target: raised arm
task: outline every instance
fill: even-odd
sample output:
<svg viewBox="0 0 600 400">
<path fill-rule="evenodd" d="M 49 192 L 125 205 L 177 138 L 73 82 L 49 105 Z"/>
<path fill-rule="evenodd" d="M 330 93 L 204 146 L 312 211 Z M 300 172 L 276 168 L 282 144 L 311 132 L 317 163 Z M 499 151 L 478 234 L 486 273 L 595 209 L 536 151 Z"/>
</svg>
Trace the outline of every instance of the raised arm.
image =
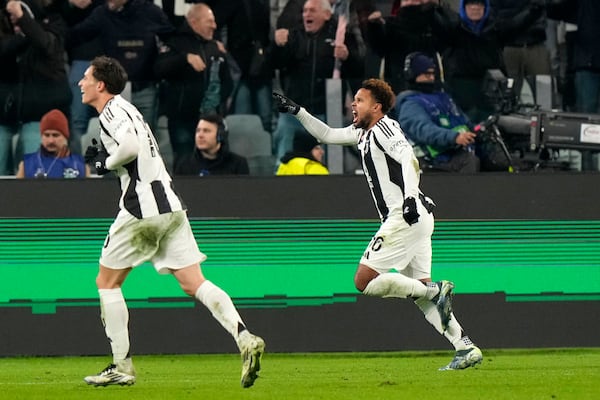
<svg viewBox="0 0 600 400">
<path fill-rule="evenodd" d="M 278 93 L 273 92 L 273 97 L 279 112 L 289 113 L 295 115 L 307 131 L 322 143 L 347 145 L 356 144 L 358 141 L 358 130 L 350 126 L 343 128 L 332 128 L 312 115 L 302 107 L 283 95 Z"/>
</svg>

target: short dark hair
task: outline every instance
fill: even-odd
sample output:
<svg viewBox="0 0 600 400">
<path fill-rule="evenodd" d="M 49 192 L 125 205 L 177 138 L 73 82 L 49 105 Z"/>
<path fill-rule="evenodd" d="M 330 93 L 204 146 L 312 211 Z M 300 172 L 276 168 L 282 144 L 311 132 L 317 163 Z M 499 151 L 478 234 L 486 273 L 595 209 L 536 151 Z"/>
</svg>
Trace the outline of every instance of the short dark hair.
<svg viewBox="0 0 600 400">
<path fill-rule="evenodd" d="M 113 58 L 105 56 L 98 56 L 93 59 L 90 64 L 94 69 L 92 73 L 95 79 L 104 83 L 108 92 L 115 95 L 120 94 L 124 89 L 128 79 L 127 73 L 119 61 Z"/>
<path fill-rule="evenodd" d="M 224 120 L 222 116 L 216 113 L 208 113 L 200 116 L 199 120 L 204 120 L 208 122 L 212 123 L 218 126 L 219 126 L 223 125 Z"/>
<path fill-rule="evenodd" d="M 381 79 L 372 78 L 364 81 L 363 82 L 361 87 L 371 92 L 372 95 L 376 102 L 382 104 L 382 110 L 383 114 L 387 114 L 390 109 L 394 106 L 395 98 L 394 92 L 389 84 Z"/>
<path fill-rule="evenodd" d="M 226 142 L 228 138 L 228 128 L 225 120 L 220 114 L 214 113 L 208 113 L 202 115 L 199 120 L 203 120 L 216 125 L 217 127 L 217 142 Z"/>
</svg>

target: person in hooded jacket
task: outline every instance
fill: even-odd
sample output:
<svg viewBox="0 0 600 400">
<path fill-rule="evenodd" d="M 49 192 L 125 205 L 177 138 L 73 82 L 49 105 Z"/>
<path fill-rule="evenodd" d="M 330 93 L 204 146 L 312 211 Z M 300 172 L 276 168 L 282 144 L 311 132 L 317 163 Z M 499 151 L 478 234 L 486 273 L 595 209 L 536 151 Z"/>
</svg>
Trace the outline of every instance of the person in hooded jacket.
<svg viewBox="0 0 600 400">
<path fill-rule="evenodd" d="M 508 20 L 497 18 L 491 13 L 489 0 L 460 0 L 459 13 L 434 14 L 434 28 L 438 37 L 443 39 L 445 44 L 443 54 L 446 83 L 450 92 L 458 104 L 462 108 L 472 121 L 481 121 L 494 112 L 493 104 L 489 104 L 484 95 L 482 88 L 485 75 L 488 69 L 498 69 L 506 74 L 505 65 L 503 59 L 503 49 L 506 42 L 519 32 L 520 28 L 535 20 L 543 11 L 542 5 L 534 1 L 531 6 Z"/>
<path fill-rule="evenodd" d="M 181 160 L 175 167 L 175 175 L 209 176 L 210 175 L 249 175 L 249 166 L 246 158 L 230 151 L 228 147 L 227 137 L 228 133 L 225 123 L 222 117 L 217 114 L 208 114 L 201 117 L 196 127 L 195 140 L 195 148 L 193 152 Z"/>
<path fill-rule="evenodd" d="M 328 175 L 329 171 L 323 163 L 324 151 L 319 142 L 311 135 L 301 132 L 297 132 L 294 137 L 293 147 L 293 151 L 287 153 L 282 157 L 281 162 L 275 175 Z"/>
</svg>

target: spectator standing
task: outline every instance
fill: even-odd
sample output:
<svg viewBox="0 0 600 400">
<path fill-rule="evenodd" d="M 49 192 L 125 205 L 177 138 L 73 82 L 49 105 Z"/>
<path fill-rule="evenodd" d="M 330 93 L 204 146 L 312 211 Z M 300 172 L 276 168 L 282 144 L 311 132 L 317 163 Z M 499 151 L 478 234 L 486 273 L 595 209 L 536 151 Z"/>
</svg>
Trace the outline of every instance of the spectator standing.
<svg viewBox="0 0 600 400">
<path fill-rule="evenodd" d="M 497 19 L 490 11 L 489 0 L 461 0 L 459 14 L 435 14 L 434 22 L 440 38 L 444 38 L 444 63 L 446 82 L 450 92 L 457 103 L 465 112 L 472 121 L 481 121 L 493 112 L 493 106 L 486 101 L 482 90 L 483 80 L 488 69 L 499 69 L 506 74 L 503 58 L 503 46 L 518 30 L 538 17 L 543 10 L 540 4 L 536 3 L 511 19 Z"/>
<path fill-rule="evenodd" d="M 329 171 L 323 163 L 325 153 L 321 145 L 313 136 L 303 132 L 297 132 L 294 138 L 293 151 L 286 153 L 282 159 L 278 169 L 275 175 L 328 175 Z"/>
<path fill-rule="evenodd" d="M 83 157 L 79 154 L 75 154 L 70 151 L 68 142 L 70 134 L 68 121 L 65 115 L 59 109 L 53 109 L 47 113 L 41 118 L 40 123 L 41 144 L 39 150 L 34 153 L 25 154 L 23 160 L 19 164 L 16 178 L 35 178 L 39 179 L 50 178 L 63 178 L 67 179 L 84 178 L 90 176 L 90 169 L 85 163 Z"/>
<path fill-rule="evenodd" d="M 131 101 L 139 110 L 152 128 L 156 128 L 158 117 L 158 92 L 157 81 L 152 68 L 158 54 L 158 41 L 173 32 L 173 27 L 162 10 L 152 2 L 145 0 L 106 0 L 105 4 L 94 9 L 89 16 L 69 30 L 68 41 L 69 49 L 100 36 L 104 54 L 118 60 L 126 70 L 131 86 Z"/>
<path fill-rule="evenodd" d="M 276 29 L 301 29 L 303 26 L 302 14 L 303 6 L 306 0 L 288 0 L 278 16 L 276 22 Z"/>
<path fill-rule="evenodd" d="M 97 36 L 92 39 L 79 45 L 69 48 L 67 54 L 69 67 L 68 78 L 72 96 L 72 100 L 70 108 L 70 139 L 69 139 L 71 150 L 78 153 L 82 153 L 81 144 L 81 137 L 87 133 L 90 120 L 97 115 L 96 111 L 91 107 L 81 102 L 81 95 L 78 83 L 81 77 L 89 65 L 89 63 L 94 57 L 103 54 L 101 36 Z M 69 28 L 74 26 L 88 17 L 95 8 L 101 6 L 105 0 L 59 0 L 62 2 L 60 10 Z"/>
<path fill-rule="evenodd" d="M 326 96 L 325 83 L 327 79 L 331 78 L 336 57 L 341 61 L 341 79 L 351 79 L 361 76 L 364 69 L 364 61 L 361 57 L 354 35 L 346 33 L 345 44 L 331 47 L 335 42 L 337 22 L 332 16 L 331 6 L 328 0 L 307 0 L 304 5 L 303 12 L 303 29 L 279 29 L 275 31 L 275 45 L 273 51 L 275 66 L 285 70 L 286 79 L 281 82 L 283 91 L 295 99 L 300 99 L 307 109 L 319 118 L 325 121 L 326 109 Z M 305 131 L 296 119 L 285 113 L 280 113 L 274 135 L 274 153 L 278 161 L 293 148 L 293 138 L 297 131 Z"/>
<path fill-rule="evenodd" d="M 396 94 L 408 87 L 404 78 L 404 61 L 407 55 L 413 52 L 420 51 L 437 60 L 437 55 L 442 49 L 442 39 L 436 35 L 433 29 L 434 12 L 451 12 L 437 6 L 435 1 L 421 0 L 400 0 L 395 14 L 384 18 L 379 10 L 369 14 L 368 23 L 365 35 L 370 47 L 374 50 L 376 54 L 385 60 L 384 76 Z"/>
<path fill-rule="evenodd" d="M 536 75 L 550 75 L 551 71 L 549 51 L 545 44 L 547 38 L 546 34 L 547 18 L 545 11 L 541 11 L 531 22 L 523 26 L 507 39 L 503 52 L 503 57 L 508 77 L 515 79 L 514 85 L 515 93 L 520 94 L 524 79 L 530 79 Z M 502 20 L 509 20 L 528 10 L 535 3 L 539 4 L 541 0 L 491 0 L 490 5 L 492 11 Z M 535 88 L 534 84 L 530 85 Z"/>
<path fill-rule="evenodd" d="M 23 154 L 34 152 L 39 148 L 40 140 L 39 122 L 43 114 L 56 107 L 68 115 L 71 98 L 64 62 L 64 40 L 66 25 L 59 13 L 55 11 L 51 3 L 44 5 L 36 0 L 18 1 L 11 0 L 6 3 L 5 10 L 9 16 L 11 32 L 2 35 L 0 41 L 1 63 L 13 81 L 5 81 L 3 97 L 0 101 L 0 175 L 10 175 L 14 173 L 14 163 L 22 159 Z M 16 154 L 12 155 L 12 136 L 19 134 Z"/>
<path fill-rule="evenodd" d="M 169 38 L 161 49 L 155 65 L 156 76 L 165 80 L 164 106 L 168 120 L 169 137 L 174 154 L 174 166 L 187 157 L 194 149 L 194 132 L 201 114 L 210 112 L 225 115 L 226 102 L 232 91 L 233 84 L 223 44 L 213 39 L 213 34 L 217 27 L 213 12 L 207 4 L 200 3 L 191 6 L 186 15 L 186 19 L 176 33 Z"/>
<path fill-rule="evenodd" d="M 214 114 L 208 114 L 201 117 L 197 124 L 195 136 L 195 147 L 193 152 L 180 160 L 180 163 L 175 166 L 175 175 L 191 175 L 198 176 L 221 175 L 249 175 L 249 167 L 246 158 L 229 150 L 227 138 L 228 134 L 227 128 L 223 119 L 220 115 Z"/>
<path fill-rule="evenodd" d="M 422 170 L 432 169 L 453 172 L 475 173 L 480 170 L 480 162 L 475 153 L 475 142 L 476 134 L 472 132 L 468 118 L 459 108 L 448 94 L 442 90 L 440 83 L 435 81 L 435 64 L 432 59 L 422 53 L 411 53 L 406 59 L 406 78 L 408 85 L 408 90 L 402 92 L 397 96 L 395 109 L 397 113 L 397 118 L 407 137 L 420 151 L 418 157 Z"/>
<path fill-rule="evenodd" d="M 219 32 L 228 50 L 240 69 L 241 75 L 234 92 L 230 114 L 257 114 L 260 118 L 264 129 L 268 132 L 273 132 L 271 91 L 272 87 L 273 71 L 269 49 L 271 29 L 270 18 L 270 6 L 268 0 L 239 0 L 217 1 L 213 0 L 209 2 L 214 12 Z"/>
<path fill-rule="evenodd" d="M 578 30 L 572 35 L 574 77 L 575 85 L 576 111 L 584 113 L 600 113 L 600 23 L 600 3 L 596 0 L 554 0 L 549 6 L 549 12 L 552 18 L 564 20 L 575 23 Z"/>
</svg>

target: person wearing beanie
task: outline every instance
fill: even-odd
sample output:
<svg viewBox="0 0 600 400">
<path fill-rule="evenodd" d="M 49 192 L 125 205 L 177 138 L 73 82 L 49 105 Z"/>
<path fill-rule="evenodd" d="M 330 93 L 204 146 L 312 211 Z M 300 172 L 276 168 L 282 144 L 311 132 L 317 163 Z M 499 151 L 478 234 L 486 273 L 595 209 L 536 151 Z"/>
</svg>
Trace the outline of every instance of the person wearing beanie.
<svg viewBox="0 0 600 400">
<path fill-rule="evenodd" d="M 86 165 L 82 156 L 78 154 L 72 154 L 69 149 L 68 144 L 68 140 L 70 136 L 68 121 L 64 113 L 57 109 L 53 109 L 42 116 L 40 123 L 41 144 L 38 152 L 25 154 L 22 161 L 19 164 L 16 176 L 18 178 L 83 178 L 90 175 L 90 168 Z"/>
<path fill-rule="evenodd" d="M 324 155 L 324 151 L 319 142 L 311 135 L 301 132 L 297 132 L 294 137 L 293 144 L 293 151 L 287 153 L 281 158 L 281 162 L 276 172 L 276 175 L 328 175 L 329 172 L 326 166 L 322 163 Z"/>
<path fill-rule="evenodd" d="M 475 173 L 480 170 L 480 162 L 474 151 L 476 134 L 472 132 L 470 121 L 435 79 L 436 74 L 434 61 L 422 53 L 416 52 L 408 55 L 405 61 L 405 73 L 408 84 L 408 90 L 402 92 L 397 96 L 396 105 L 397 118 L 408 139 L 414 144 L 418 159 L 423 170 L 429 169 L 453 172 Z"/>
</svg>

